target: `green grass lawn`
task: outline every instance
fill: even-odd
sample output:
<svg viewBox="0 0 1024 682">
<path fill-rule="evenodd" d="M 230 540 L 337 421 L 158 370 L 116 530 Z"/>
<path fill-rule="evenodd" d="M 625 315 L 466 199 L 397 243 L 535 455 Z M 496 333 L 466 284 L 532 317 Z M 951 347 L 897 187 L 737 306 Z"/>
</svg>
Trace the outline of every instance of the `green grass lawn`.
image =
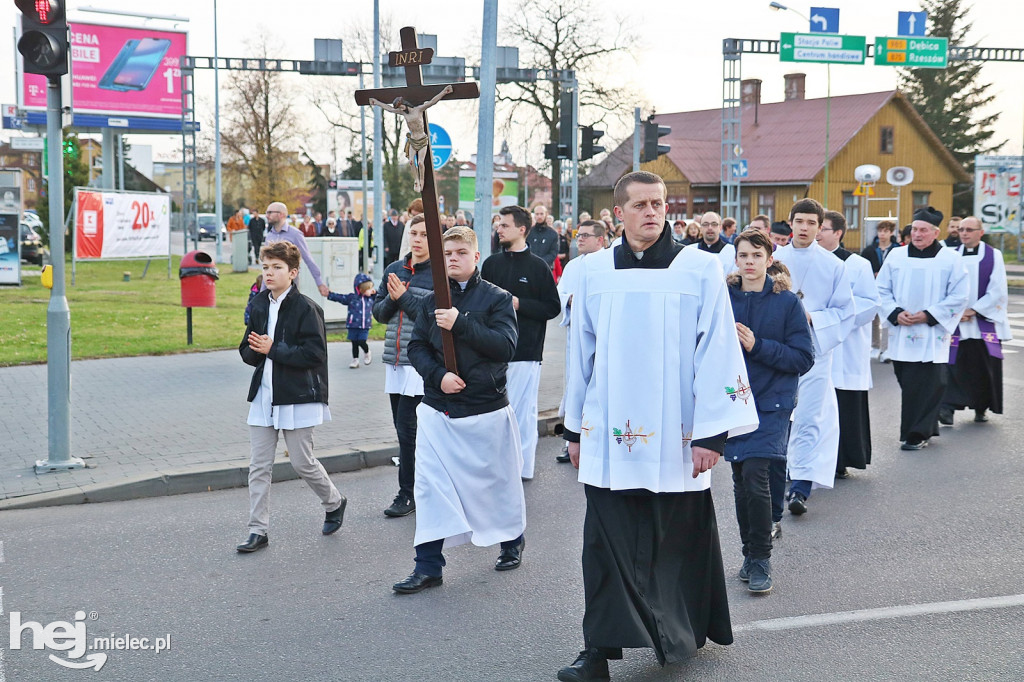
<svg viewBox="0 0 1024 682">
<path fill-rule="evenodd" d="M 145 279 L 141 277 L 145 261 L 98 262 L 78 263 L 75 287 L 71 285 L 71 262 L 66 263 L 67 297 L 71 315 L 72 359 L 164 354 L 236 348 L 244 331 L 243 314 L 255 273 L 232 273 L 230 266 L 221 266 L 216 288 L 216 308 L 193 308 L 193 346 L 187 345 L 185 309 L 180 306 L 180 286 L 177 274 L 180 257 L 173 257 L 172 278 L 168 280 L 165 260 L 153 260 Z M 23 265 L 22 287 L 2 286 L 0 292 L 0 366 L 46 362 L 47 352 L 46 314 L 51 292 L 41 285 L 37 267 Z M 383 339 L 384 327 L 375 323 L 370 339 Z M 345 330 L 327 335 L 329 341 L 345 340 Z M 130 272 L 130 281 L 124 282 L 124 272 Z M 315 294 L 314 301 L 328 303 Z"/>
</svg>

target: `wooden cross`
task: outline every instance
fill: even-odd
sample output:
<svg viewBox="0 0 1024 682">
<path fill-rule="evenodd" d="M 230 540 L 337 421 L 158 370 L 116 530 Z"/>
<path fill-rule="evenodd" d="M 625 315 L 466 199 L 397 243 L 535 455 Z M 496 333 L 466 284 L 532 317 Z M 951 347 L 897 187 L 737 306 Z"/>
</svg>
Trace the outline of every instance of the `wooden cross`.
<svg viewBox="0 0 1024 682">
<path fill-rule="evenodd" d="M 359 90 L 355 92 L 355 103 L 361 106 L 370 105 L 370 98 L 389 103 L 400 97 L 413 107 L 429 101 L 450 86 L 451 92 L 442 96 L 443 100 L 479 98 L 479 87 L 476 82 L 426 85 L 422 82 L 421 66 L 430 63 L 434 51 L 430 48 L 418 48 L 415 27 L 405 27 L 400 30 L 402 50 L 389 52 L 389 66 L 404 66 L 406 74 L 406 86 L 389 88 Z M 425 220 L 434 291 L 437 308 L 446 309 L 452 306 L 444 253 L 432 159 L 428 132 L 426 162 L 423 168 L 424 177 L 421 195 L 424 207 Z M 446 370 L 457 373 L 453 336 L 450 331 L 441 329 L 441 334 Z M 429 131 L 425 110 L 422 114 L 424 131 Z"/>
</svg>

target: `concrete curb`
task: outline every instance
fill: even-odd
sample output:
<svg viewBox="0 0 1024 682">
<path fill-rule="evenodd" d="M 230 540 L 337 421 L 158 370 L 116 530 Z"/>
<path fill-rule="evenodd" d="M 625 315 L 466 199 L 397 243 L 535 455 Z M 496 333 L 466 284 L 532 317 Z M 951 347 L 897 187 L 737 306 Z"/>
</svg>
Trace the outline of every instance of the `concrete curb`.
<svg viewBox="0 0 1024 682">
<path fill-rule="evenodd" d="M 0 500 L 0 511 L 103 502 L 121 501 L 247 487 L 248 460 L 237 460 L 232 462 L 198 465 L 127 477 L 116 481 L 78 486 L 67 489 Z M 316 456 L 329 474 L 349 472 L 378 466 L 393 465 L 392 458 L 399 455 L 397 442 L 363 449 L 355 448 L 324 449 L 316 452 Z M 541 437 L 555 435 L 555 426 L 561 423 L 556 410 L 548 410 L 539 414 L 538 432 Z M 297 476 L 286 457 L 278 457 L 274 464 L 273 482 L 295 480 Z"/>
</svg>

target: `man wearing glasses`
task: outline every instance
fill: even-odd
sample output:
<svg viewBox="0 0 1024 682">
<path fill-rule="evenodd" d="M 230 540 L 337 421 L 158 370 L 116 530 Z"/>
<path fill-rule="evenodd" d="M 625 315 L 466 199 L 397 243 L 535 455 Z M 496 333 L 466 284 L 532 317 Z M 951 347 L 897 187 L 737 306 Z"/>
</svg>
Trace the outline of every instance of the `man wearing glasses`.
<svg viewBox="0 0 1024 682">
<path fill-rule="evenodd" d="M 320 269 L 313 260 L 302 232 L 298 229 L 289 225 L 287 221 L 287 209 L 284 203 L 278 202 L 271 202 L 266 211 L 266 220 L 270 227 L 263 243 L 270 244 L 281 241 L 288 241 L 297 247 L 322 296 L 326 297 L 330 291 L 327 285 L 323 282 Z"/>
<path fill-rule="evenodd" d="M 960 245 L 957 249 L 968 274 L 970 289 L 967 308 L 961 316 L 957 329 L 954 333 L 948 368 L 949 375 L 939 416 L 940 426 L 953 426 L 954 411 L 970 406 L 975 412 L 974 422 L 986 422 L 988 409 L 1000 415 L 1003 411 L 1002 351 L 1001 342 L 1012 339 L 1007 312 L 1008 294 L 1006 274 L 1002 253 L 981 241 L 984 231 L 981 220 L 971 215 L 959 223 Z"/>
<path fill-rule="evenodd" d="M 584 220 L 580 224 L 576 237 L 579 256 L 569 261 L 566 265 L 557 286 L 563 314 L 560 326 L 566 327 L 570 325 L 571 310 L 573 295 L 578 287 L 581 263 L 584 256 L 605 249 L 607 228 L 604 222 L 593 220 Z M 560 463 L 568 463 L 570 459 L 567 445 L 561 454 L 555 458 Z M 559 409 L 559 416 L 564 418 L 564 409 L 565 397 L 564 393 Z M 566 369 L 570 364 L 568 336 L 567 332 Z"/>
<path fill-rule="evenodd" d="M 702 237 L 696 244 L 692 244 L 686 248 L 696 248 L 716 255 L 722 265 L 724 272 L 728 274 L 736 269 L 735 260 L 735 248 L 721 237 L 722 219 L 717 213 L 707 212 L 701 217 L 700 222 Z"/>
</svg>

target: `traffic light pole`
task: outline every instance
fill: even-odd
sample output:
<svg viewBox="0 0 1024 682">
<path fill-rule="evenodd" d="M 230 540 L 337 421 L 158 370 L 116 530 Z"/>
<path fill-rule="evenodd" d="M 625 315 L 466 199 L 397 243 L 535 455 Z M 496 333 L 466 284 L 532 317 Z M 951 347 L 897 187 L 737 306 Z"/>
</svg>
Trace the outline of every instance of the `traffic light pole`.
<svg viewBox="0 0 1024 682">
<path fill-rule="evenodd" d="M 64 230 L 61 218 L 64 214 L 63 157 L 61 82 L 59 76 L 49 76 L 47 92 L 47 129 L 49 173 L 47 189 L 49 201 L 51 258 L 53 271 L 53 285 L 47 312 L 48 439 L 48 459 L 36 461 L 35 472 L 42 473 L 82 468 L 86 465 L 81 458 L 71 457 L 70 401 L 70 361 L 71 357 L 70 316 L 65 287 Z"/>
</svg>

